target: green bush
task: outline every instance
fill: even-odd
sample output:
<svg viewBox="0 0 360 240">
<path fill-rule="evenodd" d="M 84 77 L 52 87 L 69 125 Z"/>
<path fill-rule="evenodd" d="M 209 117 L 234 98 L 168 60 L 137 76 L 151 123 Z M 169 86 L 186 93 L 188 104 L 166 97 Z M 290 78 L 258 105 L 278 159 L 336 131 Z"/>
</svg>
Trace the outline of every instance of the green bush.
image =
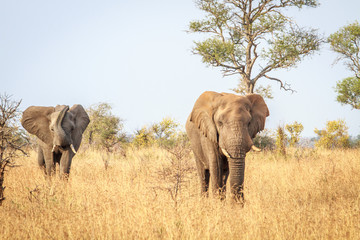
<svg viewBox="0 0 360 240">
<path fill-rule="evenodd" d="M 261 149 L 271 150 L 275 149 L 275 141 L 273 137 L 272 138 L 273 133 L 271 133 L 271 131 L 267 129 L 264 129 L 263 131 L 256 135 L 256 136 L 253 140 L 254 145 L 260 148 Z"/>
<path fill-rule="evenodd" d="M 179 129 L 180 124 L 173 119 L 168 117 L 164 117 L 159 123 L 155 123 L 149 126 L 145 126 L 135 132 L 134 139 L 133 137 L 132 144 L 136 147 L 147 147 L 155 144 L 161 147 L 169 148 L 187 141 L 187 136 L 185 132 Z"/>
<path fill-rule="evenodd" d="M 290 136 L 289 138 L 288 136 L 288 140 L 290 147 L 294 147 L 297 146 L 300 140 L 300 135 L 304 128 L 302 124 L 296 121 L 292 124 L 287 124 L 285 127 L 285 129 L 289 132 Z"/>
<path fill-rule="evenodd" d="M 109 151 L 118 143 L 126 141 L 126 135 L 123 131 L 123 121 L 120 117 L 115 116 L 111 113 L 112 107 L 107 103 L 100 103 L 92 106 L 87 109 L 87 112 L 90 118 L 90 122 L 84 134 L 84 142 L 95 146 L 100 148 L 104 148 Z"/>
<path fill-rule="evenodd" d="M 322 130 L 315 129 L 314 132 L 318 135 L 319 139 L 316 141 L 315 146 L 321 148 L 331 149 L 338 148 L 346 148 L 350 147 L 350 139 L 348 133 L 348 128 L 344 120 L 337 120 L 333 121 L 328 121 L 326 124 L 326 129 Z"/>
</svg>

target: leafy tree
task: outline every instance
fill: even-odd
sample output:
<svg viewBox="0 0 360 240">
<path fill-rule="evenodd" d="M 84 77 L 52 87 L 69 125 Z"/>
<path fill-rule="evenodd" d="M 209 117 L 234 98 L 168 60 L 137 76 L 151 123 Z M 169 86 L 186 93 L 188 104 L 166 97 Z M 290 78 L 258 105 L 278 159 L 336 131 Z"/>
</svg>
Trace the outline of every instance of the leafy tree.
<svg viewBox="0 0 360 240">
<path fill-rule="evenodd" d="M 22 148 L 26 143 L 24 135 L 24 132 L 19 130 L 18 111 L 21 101 L 12 101 L 10 96 L 5 94 L 0 96 L 0 207 L 4 199 L 5 199 L 4 194 L 5 187 L 3 185 L 7 168 L 14 166 L 14 161 L 19 155 L 19 153 L 26 155 L 26 152 Z"/>
<path fill-rule="evenodd" d="M 267 129 L 264 129 L 262 132 L 258 133 L 254 139 L 253 140 L 254 145 L 260 148 L 261 149 L 267 149 L 271 150 L 275 148 L 275 141 L 273 137 L 273 133 Z"/>
<path fill-rule="evenodd" d="M 196 33 L 204 33 L 211 36 L 203 41 L 195 42 L 194 53 L 202 56 L 202 61 L 208 65 L 221 68 L 224 76 L 232 75 L 236 74 L 240 76 L 240 82 L 236 91 L 240 93 L 252 93 L 256 91 L 266 97 L 271 97 L 271 92 L 269 87 L 260 86 L 255 90 L 255 86 L 259 79 L 265 78 L 279 82 L 282 89 L 291 90 L 288 84 L 277 78 L 268 75 L 269 72 L 278 69 L 287 69 L 296 66 L 305 56 L 310 55 L 319 49 L 319 45 L 323 41 L 317 34 L 316 30 L 312 29 L 304 29 L 296 25 L 292 19 L 284 15 L 285 10 L 292 7 L 301 8 L 304 6 L 314 7 L 318 6 L 318 0 L 197 0 L 196 3 L 199 9 L 206 13 L 205 19 L 190 22 L 189 32 Z"/>
<path fill-rule="evenodd" d="M 332 50 L 339 54 L 335 62 L 337 62 L 341 60 L 345 60 L 345 64 L 351 72 L 352 71 L 355 75 L 355 77 L 360 78 L 360 26 L 357 21 L 344 27 L 343 27 L 338 31 L 334 33 L 329 36 L 328 41 L 330 44 Z"/>
<path fill-rule="evenodd" d="M 152 129 L 155 135 L 156 142 L 160 145 L 170 145 L 174 144 L 177 135 L 179 124 L 174 120 L 168 117 L 165 117 L 161 122 L 153 124 Z"/>
<path fill-rule="evenodd" d="M 285 128 L 289 133 L 290 134 L 289 143 L 290 147 L 294 147 L 299 143 L 300 139 L 300 135 L 304 128 L 302 124 L 296 121 L 292 124 L 287 124 L 285 127 Z"/>
<path fill-rule="evenodd" d="M 338 95 L 337 97 L 337 101 L 343 104 L 347 104 L 351 105 L 354 109 L 360 109 L 360 26 L 358 22 L 355 22 L 344 27 L 329 36 L 328 41 L 333 51 L 339 54 L 335 62 L 343 60 L 348 69 L 353 72 L 354 76 L 346 78 L 342 80 L 337 82 L 335 89 Z"/>
<path fill-rule="evenodd" d="M 126 136 L 123 130 L 123 120 L 118 117 L 114 116 L 111 112 L 112 108 L 108 103 L 99 103 L 88 108 L 87 112 L 90 118 L 90 123 L 86 130 L 84 134 L 84 140 L 90 144 L 95 144 L 106 149 L 106 150 L 110 151 L 113 146 L 118 143 L 125 141 Z"/>
<path fill-rule="evenodd" d="M 171 147 L 180 142 L 186 141 L 186 134 L 185 134 L 179 130 L 179 124 L 175 120 L 168 117 L 164 117 L 159 123 L 155 123 L 147 127 L 145 126 L 140 129 L 136 131 L 133 141 L 134 145 L 140 147 L 145 147 L 153 144 L 157 144 L 163 147 Z"/>
<path fill-rule="evenodd" d="M 357 137 L 350 137 L 350 146 L 354 148 L 359 148 L 360 146 L 360 135 L 355 136 Z"/>
<path fill-rule="evenodd" d="M 337 82 L 337 84 L 335 88 L 335 90 L 338 94 L 336 99 L 339 103 L 343 104 L 347 104 L 351 106 L 352 108 L 356 109 L 360 109 L 360 78 L 354 77 L 349 77 Z"/>
<path fill-rule="evenodd" d="M 315 144 L 316 147 L 331 149 L 336 148 L 346 148 L 350 146 L 350 144 L 348 132 L 348 128 L 344 120 L 339 120 L 335 121 L 328 121 L 326 124 L 326 129 L 322 130 L 315 129 L 314 132 L 318 135 L 319 139 L 318 140 Z"/>
<path fill-rule="evenodd" d="M 136 130 L 134 138 L 132 142 L 136 147 L 147 147 L 154 143 L 155 139 L 154 138 L 154 134 L 151 129 L 145 126 L 138 130 Z"/>
</svg>

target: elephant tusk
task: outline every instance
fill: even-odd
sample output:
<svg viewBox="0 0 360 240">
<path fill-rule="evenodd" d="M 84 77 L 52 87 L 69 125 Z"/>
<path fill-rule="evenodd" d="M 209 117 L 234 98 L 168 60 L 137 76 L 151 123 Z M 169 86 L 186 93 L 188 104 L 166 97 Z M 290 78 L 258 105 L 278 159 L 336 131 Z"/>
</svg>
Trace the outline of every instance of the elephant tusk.
<svg viewBox="0 0 360 240">
<path fill-rule="evenodd" d="M 56 145 L 54 143 L 52 150 L 52 152 L 54 152 L 56 147 Z"/>
<path fill-rule="evenodd" d="M 221 149 L 223 153 L 227 158 L 231 158 L 229 154 L 225 149 L 221 148 Z"/>
<path fill-rule="evenodd" d="M 72 143 L 70 146 L 70 147 L 74 154 L 76 154 L 77 153 Z"/>
<path fill-rule="evenodd" d="M 252 145 L 251 149 L 252 147 L 252 151 L 253 150 L 256 152 L 261 152 L 262 150 L 254 145 Z"/>
</svg>

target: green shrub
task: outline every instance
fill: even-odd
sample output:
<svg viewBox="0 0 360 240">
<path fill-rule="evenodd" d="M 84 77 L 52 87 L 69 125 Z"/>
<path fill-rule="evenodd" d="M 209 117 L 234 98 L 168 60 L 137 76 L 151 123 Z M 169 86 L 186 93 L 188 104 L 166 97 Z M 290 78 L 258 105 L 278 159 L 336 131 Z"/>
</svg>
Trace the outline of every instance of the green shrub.
<svg viewBox="0 0 360 240">
<path fill-rule="evenodd" d="M 348 133 L 348 128 L 344 120 L 336 120 L 332 121 L 328 121 L 326 124 L 326 129 L 322 130 L 315 129 L 314 132 L 318 135 L 319 139 L 316 141 L 315 146 L 321 148 L 331 149 L 338 148 L 346 148 L 350 147 L 350 141 Z"/>
<path fill-rule="evenodd" d="M 297 146 L 300 140 L 300 135 L 304 128 L 302 124 L 296 121 L 292 124 L 287 124 L 285 127 L 285 129 L 289 132 L 290 136 L 288 141 L 291 148 Z"/>
</svg>

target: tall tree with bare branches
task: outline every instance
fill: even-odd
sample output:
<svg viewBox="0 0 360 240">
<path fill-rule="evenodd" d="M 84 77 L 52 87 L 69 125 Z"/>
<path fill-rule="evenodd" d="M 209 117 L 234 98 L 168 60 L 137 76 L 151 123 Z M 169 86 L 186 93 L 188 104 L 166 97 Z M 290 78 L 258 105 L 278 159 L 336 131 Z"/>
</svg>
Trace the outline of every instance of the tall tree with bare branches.
<svg viewBox="0 0 360 240">
<path fill-rule="evenodd" d="M 5 187 L 3 186 L 6 172 L 8 167 L 13 167 L 14 165 L 15 158 L 19 156 L 19 154 L 26 154 L 22 148 L 24 144 L 24 136 L 19 129 L 19 123 L 18 119 L 19 115 L 18 109 L 21 101 L 12 101 L 10 95 L 4 94 L 0 96 L 0 207 L 4 199 L 5 199 L 4 194 Z"/>
<path fill-rule="evenodd" d="M 271 97 L 270 87 L 259 86 L 256 90 L 255 86 L 261 78 L 277 81 L 283 90 L 292 90 L 286 82 L 271 75 L 270 72 L 277 69 L 287 69 L 295 66 L 306 56 L 313 54 L 319 47 L 323 40 L 318 35 L 316 30 L 301 28 L 292 19 L 283 13 L 290 8 L 315 7 L 319 5 L 317 0 L 197 0 L 196 3 L 199 9 L 206 13 L 205 19 L 190 22 L 189 32 L 196 33 L 205 33 L 209 38 L 196 42 L 192 52 L 201 56 L 204 63 L 212 66 L 221 68 L 224 76 L 236 74 L 240 76 L 239 84 L 235 91 L 243 94 L 257 92 L 266 97 Z"/>
</svg>

